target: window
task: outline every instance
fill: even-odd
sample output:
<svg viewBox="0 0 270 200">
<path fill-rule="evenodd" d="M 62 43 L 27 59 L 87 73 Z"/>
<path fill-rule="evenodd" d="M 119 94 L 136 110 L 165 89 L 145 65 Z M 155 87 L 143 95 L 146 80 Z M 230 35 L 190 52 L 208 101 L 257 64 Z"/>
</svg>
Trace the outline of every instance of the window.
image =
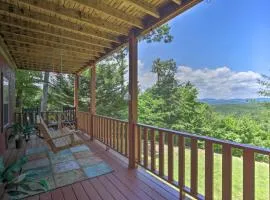
<svg viewBox="0 0 270 200">
<path fill-rule="evenodd" d="M 4 126 L 8 124 L 9 118 L 9 82 L 7 78 L 3 77 L 3 124 Z"/>
</svg>

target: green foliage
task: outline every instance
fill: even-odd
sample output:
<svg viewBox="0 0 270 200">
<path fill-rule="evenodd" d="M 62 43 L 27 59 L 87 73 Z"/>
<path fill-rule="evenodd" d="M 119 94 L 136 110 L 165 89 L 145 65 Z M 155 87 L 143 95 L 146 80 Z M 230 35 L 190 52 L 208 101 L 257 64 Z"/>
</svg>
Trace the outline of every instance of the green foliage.
<svg viewBox="0 0 270 200">
<path fill-rule="evenodd" d="M 170 26 L 167 24 L 165 24 L 153 30 L 148 34 L 142 37 L 142 40 L 144 40 L 148 43 L 156 42 L 160 42 L 163 41 L 165 43 L 169 43 L 173 40 L 173 36 L 170 33 Z"/>
<path fill-rule="evenodd" d="M 35 174 L 28 172 L 21 174 L 19 174 L 21 170 L 23 165 L 27 163 L 27 158 L 23 157 L 11 164 L 5 168 L 4 165 L 3 159 L 4 158 L 0 157 L 0 183 L 5 185 L 6 192 L 11 196 L 15 197 L 15 198 L 20 195 L 26 195 L 32 192 L 43 191 L 47 191 L 48 189 L 48 184 L 45 180 L 41 180 L 37 181 L 34 178 Z"/>
<path fill-rule="evenodd" d="M 54 110 L 58 111 L 63 109 L 61 108 L 64 106 L 72 106 L 73 104 L 74 90 L 74 76 L 72 75 L 57 74 L 50 77 L 49 91 L 48 98 L 48 110 Z"/>
<path fill-rule="evenodd" d="M 111 58 L 101 63 L 97 67 L 97 80 L 96 84 L 97 88 L 97 114 L 105 115 L 122 119 L 127 119 L 127 102 L 124 98 L 127 92 L 127 86 L 125 82 L 124 76 L 126 72 L 127 67 L 127 63 L 126 59 L 122 60 L 125 56 L 118 55 Z M 123 50 L 122 54 L 126 53 Z"/>
<path fill-rule="evenodd" d="M 20 110 L 24 107 L 35 107 L 39 106 L 40 102 L 41 93 L 41 89 L 39 85 L 42 81 L 42 74 L 41 72 L 37 72 L 22 70 L 17 70 L 16 73 L 16 107 Z"/>
</svg>

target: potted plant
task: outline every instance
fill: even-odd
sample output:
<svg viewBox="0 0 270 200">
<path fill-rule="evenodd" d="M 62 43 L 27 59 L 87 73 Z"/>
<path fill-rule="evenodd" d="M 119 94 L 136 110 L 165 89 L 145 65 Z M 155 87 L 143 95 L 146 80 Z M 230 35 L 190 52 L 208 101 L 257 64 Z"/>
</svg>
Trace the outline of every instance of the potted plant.
<svg viewBox="0 0 270 200">
<path fill-rule="evenodd" d="M 14 139 L 15 141 L 15 145 L 17 149 L 21 148 L 23 143 L 22 136 L 23 130 L 22 126 L 18 123 L 16 123 L 7 128 L 6 132 L 7 132 L 8 137 L 8 141 L 10 141 Z"/>
<path fill-rule="evenodd" d="M 34 172 L 28 173 L 24 173 L 20 174 L 23 165 L 27 162 L 27 158 L 23 157 L 10 165 L 6 167 L 4 167 L 3 157 L 0 157 L 0 200 L 5 195 L 11 196 L 13 199 L 17 199 L 30 193 L 42 191 L 47 191 L 48 189 L 48 185 L 46 180 L 40 180 L 36 181 L 33 177 L 37 174 L 32 173 Z"/>
</svg>

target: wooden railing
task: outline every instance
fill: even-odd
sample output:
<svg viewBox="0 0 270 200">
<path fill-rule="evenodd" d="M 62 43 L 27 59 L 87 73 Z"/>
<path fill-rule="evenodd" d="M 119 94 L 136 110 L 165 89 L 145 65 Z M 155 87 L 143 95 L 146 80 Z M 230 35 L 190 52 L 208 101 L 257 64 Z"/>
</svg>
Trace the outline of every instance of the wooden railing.
<svg viewBox="0 0 270 200">
<path fill-rule="evenodd" d="M 78 112 L 77 115 L 77 125 L 78 129 L 82 130 L 83 131 L 88 134 L 90 134 L 91 130 L 90 132 L 91 121 L 91 117 L 90 113 L 86 112 Z"/>
<path fill-rule="evenodd" d="M 214 170 L 214 155 L 218 152 L 222 159 L 221 172 L 222 170 L 221 181 L 222 199 L 227 200 L 232 199 L 232 183 L 233 179 L 232 174 L 233 152 L 240 151 L 242 155 L 241 158 L 243 162 L 243 199 L 247 200 L 255 199 L 255 159 L 259 154 L 265 157 L 264 162 L 269 164 L 270 156 L 270 149 L 267 149 L 208 137 L 182 132 L 159 128 L 142 124 L 136 124 L 136 146 L 136 160 L 137 164 L 158 176 L 167 182 L 179 188 L 182 199 L 187 194 L 197 199 L 214 199 Z M 107 117 L 95 115 L 91 117 L 88 113 L 80 113 L 78 114 L 79 128 L 89 131 L 89 123 L 93 123 L 93 137 L 126 157 L 129 157 L 128 146 L 128 122 Z M 204 159 L 204 167 L 203 171 L 204 183 L 204 191 L 199 192 L 198 185 L 199 157 L 203 153 Z M 190 183 L 186 183 L 186 175 L 190 173 Z M 187 151 L 190 156 L 190 163 L 186 163 Z M 186 165 L 190 166 L 190 172 L 185 171 Z"/>
<path fill-rule="evenodd" d="M 137 129 L 138 139 L 137 158 L 138 164 L 160 177 L 164 180 L 180 189 L 180 194 L 182 195 L 186 193 L 197 199 L 213 199 L 214 164 L 214 145 L 218 145 L 222 149 L 221 153 L 222 157 L 222 199 L 227 200 L 232 199 L 232 151 L 237 149 L 243 152 L 243 199 L 255 199 L 255 154 L 261 154 L 266 156 L 269 164 L 270 150 L 258 147 L 227 141 L 217 139 L 188 133 L 169 130 L 141 124 L 137 124 Z M 204 162 L 205 166 L 204 176 L 205 180 L 205 189 L 204 194 L 199 194 L 198 189 L 198 153 L 199 147 L 204 149 L 204 154 L 205 158 Z M 186 174 L 185 169 L 185 154 L 187 148 L 190 152 L 190 188 L 185 183 L 185 178 Z M 175 151 L 177 151 L 178 157 L 177 161 L 178 171 L 175 171 L 174 167 L 176 162 Z M 178 173 L 178 180 L 175 180 L 175 173 Z M 168 171 L 165 173 L 165 168 Z"/>
<path fill-rule="evenodd" d="M 129 153 L 128 134 L 128 123 L 125 121 L 96 115 L 94 117 L 93 115 L 94 133 L 93 137 L 121 154 L 127 157 L 128 157 Z"/>
<path fill-rule="evenodd" d="M 71 121 L 75 121 L 76 119 L 76 114 L 75 109 L 69 109 L 71 110 L 57 111 L 53 111 L 39 112 L 38 110 L 34 110 L 23 112 L 15 112 L 14 115 L 14 121 L 23 125 L 30 124 L 36 124 L 36 120 L 37 118 L 36 116 L 40 114 L 48 126 L 51 123 L 55 123 L 58 121 L 59 113 L 65 114 L 63 115 L 62 116 L 63 120 Z"/>
</svg>

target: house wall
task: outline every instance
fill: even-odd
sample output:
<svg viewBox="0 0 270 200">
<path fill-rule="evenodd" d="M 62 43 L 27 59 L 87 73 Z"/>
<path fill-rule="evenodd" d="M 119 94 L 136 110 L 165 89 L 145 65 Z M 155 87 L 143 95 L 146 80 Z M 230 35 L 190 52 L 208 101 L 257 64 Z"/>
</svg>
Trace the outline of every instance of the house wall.
<svg viewBox="0 0 270 200">
<path fill-rule="evenodd" d="M 14 114 L 13 114 L 15 106 L 15 71 L 9 66 L 8 65 L 2 56 L 0 54 L 0 70 L 1 74 L 0 81 L 0 109 L 1 113 L 0 118 L 0 155 L 4 153 L 7 147 L 7 144 L 5 135 L 5 131 L 8 126 L 13 123 Z M 4 110 L 3 101 L 3 81 L 5 77 L 8 81 L 8 86 L 9 90 L 8 99 L 8 123 L 4 125 L 4 113 L 3 108 Z"/>
</svg>

